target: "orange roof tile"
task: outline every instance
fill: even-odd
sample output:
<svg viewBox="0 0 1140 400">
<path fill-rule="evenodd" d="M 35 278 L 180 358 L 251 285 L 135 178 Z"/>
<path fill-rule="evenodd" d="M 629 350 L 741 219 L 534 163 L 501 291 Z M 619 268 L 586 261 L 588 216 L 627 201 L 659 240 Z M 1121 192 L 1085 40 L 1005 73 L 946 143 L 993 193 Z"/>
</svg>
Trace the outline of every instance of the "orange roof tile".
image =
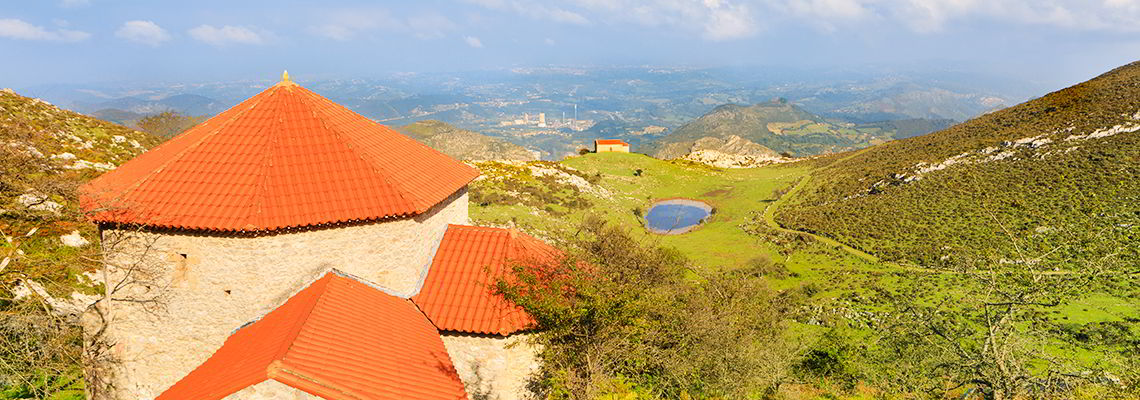
<svg viewBox="0 0 1140 400">
<path fill-rule="evenodd" d="M 437 330 L 409 301 L 389 295 L 363 282 L 334 273 L 329 273 L 259 320 L 238 330 L 206 361 L 159 396 L 160 400 L 188 399 L 199 400 L 220 399 L 253 385 L 271 379 L 326 399 L 466 399 L 466 394 Z"/>
<path fill-rule="evenodd" d="M 615 139 L 599 139 L 594 141 L 596 145 L 622 145 L 629 146 L 629 144 L 621 140 Z"/>
<path fill-rule="evenodd" d="M 520 307 L 494 293 L 493 285 L 509 273 L 513 262 L 550 262 L 559 257 L 559 251 L 543 242 L 528 235 L 505 229 L 456 225 L 450 225 L 445 233 L 421 290 L 412 299 L 440 330 L 505 335 L 533 327 L 537 322 Z"/>
<path fill-rule="evenodd" d="M 374 122 L 287 80 L 270 88 L 86 184 L 81 191 L 81 203 L 96 222 L 127 223 L 169 228 L 228 231 L 261 231 L 420 214 L 449 197 L 477 176 L 478 171 L 391 129 Z"/>
</svg>

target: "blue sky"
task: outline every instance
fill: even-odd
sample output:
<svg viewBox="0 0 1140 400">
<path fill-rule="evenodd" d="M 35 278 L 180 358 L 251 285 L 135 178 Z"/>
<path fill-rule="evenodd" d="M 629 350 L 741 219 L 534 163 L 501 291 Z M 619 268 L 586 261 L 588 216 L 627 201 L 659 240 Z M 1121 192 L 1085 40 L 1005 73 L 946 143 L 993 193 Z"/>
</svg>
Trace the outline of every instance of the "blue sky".
<svg viewBox="0 0 1140 400">
<path fill-rule="evenodd" d="M 15 87 L 56 83 L 87 83 L 117 81 L 191 82 L 261 78 L 287 68 L 298 78 L 365 77 L 399 71 L 453 71 L 547 65 L 781 66 L 790 67 L 851 66 L 859 68 L 923 68 L 943 66 L 1059 85 L 1075 83 L 1140 57 L 1140 0 L 508 0 L 324 1 L 318 2 L 238 0 L 217 1 L 85 0 L 6 0 L 0 10 L 0 53 L 8 60 L 0 64 L 0 86 Z"/>
</svg>

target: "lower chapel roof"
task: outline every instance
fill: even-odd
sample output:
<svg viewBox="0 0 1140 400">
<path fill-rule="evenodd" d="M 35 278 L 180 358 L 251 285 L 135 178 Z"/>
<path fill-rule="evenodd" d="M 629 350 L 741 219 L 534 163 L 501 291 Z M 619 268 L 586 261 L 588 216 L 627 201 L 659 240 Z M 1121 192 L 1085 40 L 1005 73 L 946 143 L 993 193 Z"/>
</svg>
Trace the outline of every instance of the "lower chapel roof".
<svg viewBox="0 0 1140 400">
<path fill-rule="evenodd" d="M 220 399 L 269 379 L 326 399 L 467 399 L 467 395 L 441 339 L 441 331 L 506 335 L 535 327 L 534 317 L 492 291 L 495 281 L 509 277 L 511 264 L 556 262 L 562 253 L 531 236 L 505 229 L 450 225 L 445 233 L 420 292 L 410 300 L 393 296 L 367 282 L 333 271 L 320 278 L 260 319 L 237 330 L 210 358 L 160 395 L 157 400 Z"/>
<path fill-rule="evenodd" d="M 533 327 L 537 322 L 520 307 L 493 292 L 492 288 L 502 279 L 509 279 L 512 268 L 518 264 L 547 264 L 557 262 L 559 251 L 536 238 L 511 230 L 472 226 L 450 225 L 440 244 L 422 288 L 412 299 L 439 329 L 470 333 L 506 335 Z"/>
</svg>

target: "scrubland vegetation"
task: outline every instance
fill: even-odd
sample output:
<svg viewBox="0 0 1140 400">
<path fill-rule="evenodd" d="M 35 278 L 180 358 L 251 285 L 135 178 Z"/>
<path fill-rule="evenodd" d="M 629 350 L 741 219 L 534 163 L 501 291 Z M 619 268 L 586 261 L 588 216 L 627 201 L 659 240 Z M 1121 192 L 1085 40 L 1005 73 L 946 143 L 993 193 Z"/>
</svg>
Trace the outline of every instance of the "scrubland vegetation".
<svg viewBox="0 0 1140 400">
<path fill-rule="evenodd" d="M 594 206 L 555 215 L 523 204 L 472 203 L 472 217 L 485 224 L 514 224 L 548 239 L 560 239 L 576 260 L 586 260 L 598 270 L 569 269 L 560 279 L 530 279 L 531 283 L 554 282 L 583 290 L 567 300 L 524 284 L 506 290 L 553 328 L 540 336 L 548 363 L 542 379 L 547 389 L 563 398 L 642 398 L 958 398 L 1136 398 L 1135 352 L 1140 341 L 1140 291 L 1121 254 L 1136 250 L 1126 230 L 1101 231 L 1099 237 L 1070 242 L 1043 258 L 1030 239 L 1000 234 L 995 240 L 1016 240 L 1025 253 L 1004 258 L 980 246 L 965 263 L 929 265 L 885 261 L 827 237 L 777 226 L 763 217 L 766 209 L 776 215 L 817 178 L 820 170 L 798 164 L 749 169 L 723 170 L 689 163 L 662 161 L 635 154 L 590 154 L 561 162 L 584 176 L 600 175 L 592 189 L 580 191 Z M 718 211 L 705 225 L 685 235 L 659 236 L 642 230 L 638 209 L 664 197 L 690 197 L 711 203 Z M 731 355 L 752 351 L 751 370 L 763 370 L 768 378 L 754 381 L 745 373 L 730 385 L 715 378 L 691 373 L 701 362 L 688 352 L 705 344 L 683 340 L 715 342 L 720 334 L 752 338 L 701 356 L 726 362 Z M 738 310 L 756 314 L 756 324 L 736 324 L 711 311 Z M 644 262 L 636 267 L 670 279 L 643 281 L 625 269 L 629 256 Z M 720 283 L 746 288 L 750 295 L 713 288 Z M 590 366 L 572 355 L 599 352 Z M 692 298 L 711 289 L 727 296 Z M 977 220 L 1001 229 L 1005 220 Z M 598 276 L 619 276 L 618 282 L 593 280 Z M 472 189 L 473 198 L 486 188 L 478 182 Z M 649 331 L 658 342 L 644 340 Z M 709 338 L 695 336 L 708 329 Z M 710 313 L 699 320 L 693 313 Z"/>
<path fill-rule="evenodd" d="M 74 296 L 96 296 L 100 289 L 85 273 L 94 272 L 99 264 L 98 240 L 94 227 L 83 219 L 78 209 L 76 190 L 81 183 L 98 175 L 103 170 L 125 161 L 157 142 L 155 138 L 120 126 L 59 109 L 41 101 L 5 92 L 0 94 L 0 284 L 0 398 L 83 398 L 82 339 L 75 312 L 59 301 Z M 70 245 L 63 240 L 64 235 L 72 238 Z"/>
</svg>

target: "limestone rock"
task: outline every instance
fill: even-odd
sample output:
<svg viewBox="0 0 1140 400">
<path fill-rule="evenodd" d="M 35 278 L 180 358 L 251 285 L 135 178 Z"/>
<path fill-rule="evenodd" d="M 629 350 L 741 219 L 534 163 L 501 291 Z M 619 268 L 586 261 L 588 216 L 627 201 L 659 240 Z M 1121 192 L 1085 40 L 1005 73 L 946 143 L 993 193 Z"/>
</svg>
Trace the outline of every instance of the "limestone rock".
<svg viewBox="0 0 1140 400">
<path fill-rule="evenodd" d="M 76 230 L 69 234 L 60 236 L 60 240 L 65 246 L 74 247 L 82 247 L 91 243 L 86 239 Z"/>
</svg>

